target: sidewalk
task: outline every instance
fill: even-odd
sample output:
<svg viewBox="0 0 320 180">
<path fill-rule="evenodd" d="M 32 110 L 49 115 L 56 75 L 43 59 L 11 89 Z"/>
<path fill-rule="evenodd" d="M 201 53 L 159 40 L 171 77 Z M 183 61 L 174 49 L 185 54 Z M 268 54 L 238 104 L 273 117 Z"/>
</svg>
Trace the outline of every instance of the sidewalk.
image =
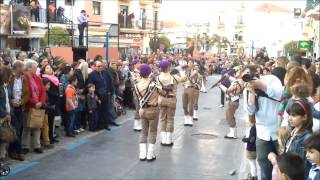
<svg viewBox="0 0 320 180">
<path fill-rule="evenodd" d="M 43 158 L 47 156 L 49 156 L 59 151 L 67 149 L 71 149 L 76 147 L 81 144 L 85 143 L 84 139 L 88 139 L 96 136 L 100 134 L 105 132 L 107 130 L 102 130 L 95 132 L 91 132 L 87 131 L 87 130 L 79 134 L 74 138 L 66 137 L 62 126 L 58 127 L 60 128 L 56 128 L 56 131 L 59 137 L 58 136 L 59 143 L 55 143 L 53 149 L 45 149 L 44 147 L 44 153 L 40 154 L 37 154 L 32 151 L 25 155 L 25 161 L 20 161 L 12 160 L 11 158 L 7 157 L 5 161 L 10 167 L 11 168 L 11 172 L 10 174 L 18 173 L 19 169 L 25 165 Z M 119 116 L 116 120 L 117 123 L 122 124 L 132 119 L 129 118 L 134 116 L 134 111 L 132 110 L 128 110 L 127 108 L 127 113 L 123 116 Z M 55 124 L 58 125 L 60 124 L 60 118 L 59 116 L 55 118 Z M 120 127 L 111 127 L 111 131 L 118 128 L 122 128 Z"/>
</svg>

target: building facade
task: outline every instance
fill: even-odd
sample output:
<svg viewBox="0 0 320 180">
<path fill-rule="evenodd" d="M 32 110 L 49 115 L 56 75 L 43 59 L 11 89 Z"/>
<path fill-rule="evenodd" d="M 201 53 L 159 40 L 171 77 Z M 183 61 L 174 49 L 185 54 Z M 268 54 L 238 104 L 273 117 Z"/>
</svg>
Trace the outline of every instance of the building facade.
<svg viewBox="0 0 320 180">
<path fill-rule="evenodd" d="M 307 1 L 306 11 L 304 15 L 303 34 L 304 39 L 302 40 L 308 40 L 312 42 L 312 50 L 306 55 L 313 58 L 315 58 L 313 59 L 320 57 L 320 1 L 315 1 L 312 3 L 309 2 L 311 1 Z"/>
<path fill-rule="evenodd" d="M 88 47 L 105 47 L 106 39 L 106 34 L 112 25 L 119 28 L 119 36 L 109 38 L 109 47 L 118 48 L 124 54 L 150 53 L 149 44 L 150 37 L 157 36 L 161 29 L 159 17 L 161 6 L 161 0 L 112 0 L 112 1 L 98 0 L 39 0 L 39 14 L 32 11 L 35 0 L 23 1 L 17 0 L 17 3 L 9 5 L 10 0 L 3 0 L 3 4 L 1 5 L 2 23 L 6 17 L 8 22 L 11 20 L 10 15 L 10 7 L 17 8 L 23 7 L 25 12 L 29 12 L 28 16 L 30 21 L 28 29 L 28 33 L 20 33 L 23 31 L 16 31 L 12 32 L 11 27 L 8 26 L 5 31 L 3 30 L 0 31 L 1 42 L 0 44 L 1 48 L 10 47 L 8 48 L 29 51 L 35 49 L 39 49 L 43 46 L 48 46 L 40 41 L 45 35 L 46 31 L 55 27 L 63 27 L 68 31 L 71 41 L 70 43 L 72 47 L 78 47 L 79 35 L 77 25 L 81 10 L 85 10 L 89 16 L 88 19 L 88 27 L 85 32 L 84 45 Z M 49 36 L 54 36 L 55 34 L 49 33 Z M 47 18 L 47 13 L 49 14 Z"/>
</svg>

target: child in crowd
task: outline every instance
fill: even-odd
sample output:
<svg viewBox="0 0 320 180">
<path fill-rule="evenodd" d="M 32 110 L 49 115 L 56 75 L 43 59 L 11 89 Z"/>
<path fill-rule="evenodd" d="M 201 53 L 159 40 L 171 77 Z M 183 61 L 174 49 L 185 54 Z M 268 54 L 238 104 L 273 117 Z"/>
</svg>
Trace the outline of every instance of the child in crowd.
<svg viewBox="0 0 320 180">
<path fill-rule="evenodd" d="M 246 135 L 242 140 L 243 142 L 247 144 L 246 149 L 246 154 L 250 167 L 250 176 L 249 180 L 257 180 L 257 175 L 256 156 L 256 143 L 255 145 L 256 137 L 256 131 L 255 120 L 254 116 L 249 116 L 249 118 L 250 130 L 249 128 Z"/>
<path fill-rule="evenodd" d="M 312 163 L 312 166 L 309 172 L 309 175 L 307 180 L 320 180 L 320 134 L 316 134 L 312 136 L 306 141 L 304 146 L 307 153 L 306 156 L 309 162 Z"/>
<path fill-rule="evenodd" d="M 295 101 L 297 100 L 306 99 L 310 96 L 311 92 L 311 88 L 305 83 L 299 79 L 297 79 L 295 83 L 290 89 L 291 95 L 292 95 L 290 99 L 288 101 L 286 107 L 286 111 L 290 105 Z M 288 127 L 289 126 L 288 121 L 288 114 L 285 110 L 284 114 L 284 118 L 281 125 L 282 126 Z"/>
<path fill-rule="evenodd" d="M 318 87 L 315 95 L 313 98 L 313 105 L 314 109 L 313 114 L 313 132 L 320 132 L 320 87 Z"/>
<path fill-rule="evenodd" d="M 59 86 L 60 102 L 60 108 L 61 114 L 62 124 L 65 128 L 67 126 L 68 118 L 68 114 L 65 108 L 66 101 L 65 95 L 65 91 L 67 87 L 69 84 L 69 78 L 73 76 L 74 72 L 72 67 L 70 66 L 64 66 L 62 70 L 62 74 L 60 78 L 60 81 L 61 85 Z"/>
<path fill-rule="evenodd" d="M 290 153 L 285 153 L 285 154 L 277 156 L 276 159 L 279 169 L 278 169 L 280 177 L 279 179 L 282 180 L 304 180 L 305 178 L 305 169 L 303 161 L 298 155 Z"/>
<path fill-rule="evenodd" d="M 89 83 L 88 86 L 88 91 L 89 91 L 87 95 L 87 106 L 89 114 L 89 131 L 96 131 L 98 128 L 98 112 L 97 110 L 98 104 L 102 103 L 101 102 L 98 98 L 98 97 L 95 93 L 95 85 L 91 83 Z"/>
<path fill-rule="evenodd" d="M 66 128 L 66 136 L 71 137 L 75 137 L 74 127 L 75 117 L 75 110 L 78 106 L 78 97 L 76 91 L 77 80 L 76 76 L 71 76 L 69 79 L 69 83 L 70 83 L 67 87 L 65 92 L 66 100 L 66 105 L 65 105 L 68 116 L 68 120 Z"/>
<path fill-rule="evenodd" d="M 290 136 L 287 142 L 286 141 L 285 152 L 288 153 L 295 153 L 301 157 L 304 161 L 307 172 L 308 172 L 311 165 L 307 160 L 305 155 L 304 146 L 305 141 L 311 136 L 312 132 L 312 112 L 310 103 L 306 100 L 296 100 L 288 107 L 287 112 L 289 115 L 289 122 L 292 128 L 292 131 L 290 132 Z"/>
</svg>

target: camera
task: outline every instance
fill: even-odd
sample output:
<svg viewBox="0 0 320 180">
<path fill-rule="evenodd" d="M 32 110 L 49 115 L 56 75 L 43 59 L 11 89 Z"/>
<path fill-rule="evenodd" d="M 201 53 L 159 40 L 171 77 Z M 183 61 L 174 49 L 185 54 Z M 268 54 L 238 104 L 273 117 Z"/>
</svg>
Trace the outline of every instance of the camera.
<svg viewBox="0 0 320 180">
<path fill-rule="evenodd" d="M 242 80 L 245 82 L 249 82 L 256 79 L 256 76 L 253 74 L 246 74 L 242 76 Z"/>
</svg>

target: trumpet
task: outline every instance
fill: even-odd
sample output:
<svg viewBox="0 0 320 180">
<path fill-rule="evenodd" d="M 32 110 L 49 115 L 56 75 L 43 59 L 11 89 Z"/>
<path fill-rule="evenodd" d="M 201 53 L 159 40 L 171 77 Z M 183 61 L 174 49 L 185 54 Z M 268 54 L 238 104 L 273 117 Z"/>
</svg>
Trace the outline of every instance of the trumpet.
<svg viewBox="0 0 320 180">
<path fill-rule="evenodd" d="M 139 104 L 142 109 L 146 103 L 147 103 L 151 96 L 157 88 L 157 84 L 156 81 L 152 81 L 149 85 L 147 91 L 144 96 L 140 99 Z"/>
</svg>

